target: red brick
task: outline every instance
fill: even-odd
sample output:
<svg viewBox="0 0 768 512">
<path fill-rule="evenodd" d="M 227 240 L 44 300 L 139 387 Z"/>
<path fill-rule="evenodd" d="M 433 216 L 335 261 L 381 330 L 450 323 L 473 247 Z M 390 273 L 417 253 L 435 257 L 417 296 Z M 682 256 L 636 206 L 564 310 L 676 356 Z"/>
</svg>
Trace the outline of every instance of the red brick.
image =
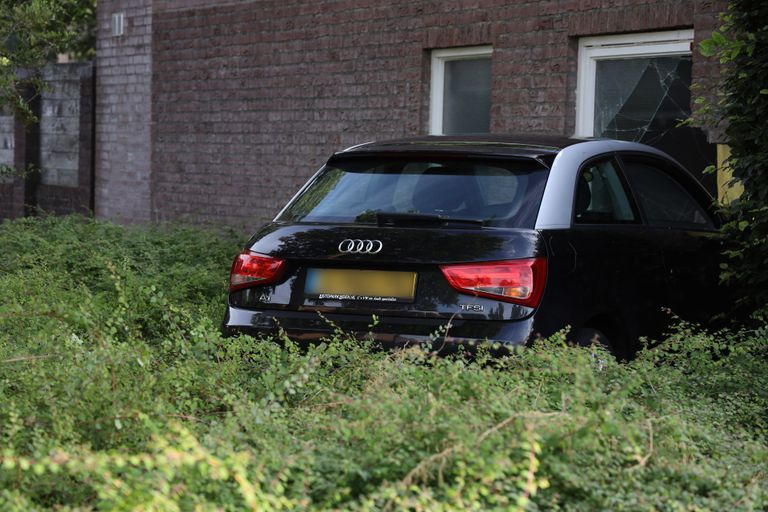
<svg viewBox="0 0 768 512">
<path fill-rule="evenodd" d="M 109 95 L 100 107 L 100 119 L 112 114 L 116 118 L 100 130 L 99 190 L 102 215 L 120 219 L 187 220 L 197 222 L 221 222 L 250 228 L 272 217 L 279 208 L 334 150 L 367 140 L 421 134 L 427 130 L 430 50 L 437 48 L 493 44 L 491 128 L 495 131 L 571 134 L 574 128 L 577 43 L 581 36 L 694 27 L 697 41 L 716 25 L 716 13 L 723 9 L 724 1 L 702 0 L 415 0 L 408 2 L 379 2 L 372 0 L 270 0 L 254 1 L 154 0 L 105 0 L 99 3 L 100 26 L 108 25 L 108 15 L 117 8 L 146 15 L 132 15 L 135 43 L 114 45 L 104 28 L 100 32 L 100 92 Z M 696 54 L 694 69 L 695 80 L 710 83 L 718 70 Z M 127 180 L 125 156 L 130 152 L 138 155 L 133 177 Z M 133 199 L 109 205 L 115 195 Z M 150 58 L 152 77 L 144 75 Z M 147 133 L 148 117 L 153 129 Z M 151 5 L 151 20 L 145 11 Z"/>
</svg>

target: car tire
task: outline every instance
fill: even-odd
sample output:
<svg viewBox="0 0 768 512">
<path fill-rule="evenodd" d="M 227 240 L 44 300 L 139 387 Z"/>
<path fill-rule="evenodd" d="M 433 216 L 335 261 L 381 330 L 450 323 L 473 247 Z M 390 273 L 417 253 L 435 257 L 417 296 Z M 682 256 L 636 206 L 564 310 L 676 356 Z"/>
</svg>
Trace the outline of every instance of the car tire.
<svg viewBox="0 0 768 512">
<path fill-rule="evenodd" d="M 576 330 L 575 330 L 569 339 L 573 344 L 578 346 L 587 347 L 597 344 L 601 346 L 616 359 L 616 353 L 609 339 L 602 331 L 592 328 L 581 328 Z M 604 362 L 598 360 L 598 363 L 601 368 L 604 366 Z"/>
</svg>

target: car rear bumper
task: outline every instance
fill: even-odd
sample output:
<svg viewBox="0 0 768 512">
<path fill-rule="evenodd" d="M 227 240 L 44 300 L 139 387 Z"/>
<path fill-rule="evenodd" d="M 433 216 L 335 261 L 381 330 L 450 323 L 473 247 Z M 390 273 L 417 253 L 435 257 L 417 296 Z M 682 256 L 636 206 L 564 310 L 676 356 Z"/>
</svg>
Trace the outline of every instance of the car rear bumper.
<svg viewBox="0 0 768 512">
<path fill-rule="evenodd" d="M 336 326 L 344 326 L 343 331 L 360 338 L 368 337 L 385 348 L 398 348 L 416 345 L 428 346 L 443 353 L 449 353 L 460 349 L 470 351 L 482 344 L 494 345 L 497 353 L 507 352 L 514 348 L 526 345 L 533 335 L 533 317 L 514 321 L 471 321 L 454 319 L 449 322 L 443 318 L 413 318 L 381 317 L 375 322 L 371 316 L 359 315 L 320 314 L 309 312 L 300 312 L 269 310 L 249 310 L 228 306 L 222 325 L 222 331 L 225 336 L 234 336 L 239 334 L 275 336 L 282 330 L 289 338 L 300 343 L 312 343 L 320 341 L 339 331 Z"/>
</svg>

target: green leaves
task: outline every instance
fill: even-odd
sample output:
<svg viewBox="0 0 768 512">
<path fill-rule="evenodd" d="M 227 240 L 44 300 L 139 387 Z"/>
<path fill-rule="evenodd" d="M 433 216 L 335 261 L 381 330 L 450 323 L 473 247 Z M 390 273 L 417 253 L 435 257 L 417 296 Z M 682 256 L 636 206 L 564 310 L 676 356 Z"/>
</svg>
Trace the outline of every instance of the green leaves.
<svg viewBox="0 0 768 512">
<path fill-rule="evenodd" d="M 720 274 L 723 280 L 739 290 L 739 296 L 734 306 L 734 313 L 743 317 L 750 315 L 759 323 L 768 317 L 768 275 L 765 271 L 765 265 L 768 260 L 768 210 L 765 206 L 768 200 L 768 125 L 765 121 L 768 117 L 768 28 L 765 24 L 768 14 L 768 3 L 761 0 L 731 0 L 727 14 L 722 19 L 724 25 L 700 46 L 702 55 L 718 58 L 723 66 L 723 93 L 721 103 L 711 107 L 719 112 L 714 118 L 727 120 L 726 136 L 732 153 L 727 162 L 735 181 L 744 186 L 744 193 L 732 203 L 722 208 L 727 220 L 723 228 L 731 240 L 723 253 L 730 259 L 727 270 Z"/>
<path fill-rule="evenodd" d="M 58 53 L 72 53 L 78 58 L 92 58 L 95 53 L 95 0 L 0 0 L 0 109 L 10 109 L 25 122 L 36 122 L 35 116 L 27 103 L 40 92 L 42 85 L 36 74 L 43 65 L 54 61 Z"/>
<path fill-rule="evenodd" d="M 618 363 L 592 348 L 569 347 L 557 336 L 507 358 L 438 358 L 417 347 L 394 353 L 371 350 L 371 343 L 337 331 L 322 344 L 301 350 L 289 340 L 222 339 L 217 331 L 225 301 L 227 271 L 240 241 L 217 233 L 181 227 L 123 227 L 79 217 L 21 219 L 0 224 L 0 440 L 0 509 L 207 510 L 718 510 L 734 506 L 762 511 L 768 504 L 768 476 L 760 470 L 768 464 L 768 356 L 765 330 L 749 335 L 706 334 L 682 324 L 655 349 L 644 351 L 631 363 Z"/>
</svg>

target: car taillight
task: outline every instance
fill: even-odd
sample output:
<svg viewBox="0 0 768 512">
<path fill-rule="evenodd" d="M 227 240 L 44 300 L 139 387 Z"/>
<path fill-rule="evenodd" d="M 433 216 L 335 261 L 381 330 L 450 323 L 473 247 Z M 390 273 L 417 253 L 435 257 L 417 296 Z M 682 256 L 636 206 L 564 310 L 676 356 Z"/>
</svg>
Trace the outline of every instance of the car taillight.
<svg viewBox="0 0 768 512">
<path fill-rule="evenodd" d="M 546 279 L 546 258 L 530 258 L 526 259 L 466 264 L 442 265 L 440 268 L 452 287 L 460 292 L 514 303 L 530 307 L 536 307 L 542 295 Z"/>
<path fill-rule="evenodd" d="M 246 250 L 237 255 L 232 265 L 230 277 L 230 291 L 234 291 L 240 289 L 251 286 L 269 284 L 279 280 L 283 273 L 285 262 L 284 260 L 263 255 Z"/>
</svg>

